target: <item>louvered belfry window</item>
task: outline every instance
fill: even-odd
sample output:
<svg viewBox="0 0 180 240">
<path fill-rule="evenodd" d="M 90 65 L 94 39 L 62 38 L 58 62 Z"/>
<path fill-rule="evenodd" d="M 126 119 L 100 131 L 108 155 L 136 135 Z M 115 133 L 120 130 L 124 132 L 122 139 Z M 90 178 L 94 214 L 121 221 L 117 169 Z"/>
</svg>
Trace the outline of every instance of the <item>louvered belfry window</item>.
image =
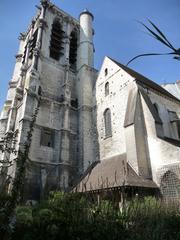
<svg viewBox="0 0 180 240">
<path fill-rule="evenodd" d="M 29 53 L 29 58 L 32 59 L 33 55 L 33 51 L 36 45 L 37 37 L 38 30 L 36 29 L 34 33 L 33 34 L 31 41 L 30 39 Z"/>
<path fill-rule="evenodd" d="M 60 23 L 58 22 L 60 21 L 55 20 L 52 25 L 51 37 L 50 46 L 50 57 L 56 60 L 59 60 L 60 58 L 63 54 L 63 49 L 64 49 L 63 45 L 64 31 L 63 31 Z"/>
<path fill-rule="evenodd" d="M 77 51 L 77 35 L 75 31 L 72 31 L 71 35 L 70 36 L 70 46 L 69 59 L 69 63 L 71 68 L 75 69 L 76 67 Z"/>
<path fill-rule="evenodd" d="M 111 121 L 111 113 L 110 109 L 106 109 L 104 112 L 104 116 L 105 130 L 105 137 L 109 137 L 112 136 L 112 132 Z"/>
</svg>

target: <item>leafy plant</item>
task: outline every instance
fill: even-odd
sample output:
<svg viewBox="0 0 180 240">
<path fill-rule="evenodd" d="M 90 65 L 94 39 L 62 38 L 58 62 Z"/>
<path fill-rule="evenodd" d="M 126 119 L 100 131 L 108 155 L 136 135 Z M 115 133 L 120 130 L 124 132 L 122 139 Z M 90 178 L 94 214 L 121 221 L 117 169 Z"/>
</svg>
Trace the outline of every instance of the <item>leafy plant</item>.
<svg viewBox="0 0 180 240">
<path fill-rule="evenodd" d="M 35 124 L 40 105 L 40 102 L 41 98 L 39 98 L 37 102 L 37 106 L 32 116 L 32 120 L 30 123 L 29 130 L 27 133 L 27 140 L 24 144 L 23 148 L 19 149 L 18 154 L 16 151 L 14 136 L 16 137 L 15 133 L 6 134 L 5 138 L 3 140 L 3 144 L 1 144 L 0 151 L 4 153 L 5 151 L 9 154 L 13 153 L 17 155 L 14 161 L 16 161 L 16 173 L 13 181 L 12 186 L 11 192 L 7 201 L 4 206 L 0 209 L 1 214 L 0 216 L 3 224 L 0 225 L 0 229 L 1 239 L 5 240 L 9 240 L 13 230 L 15 218 L 15 209 L 21 198 L 21 192 L 24 181 L 26 169 L 26 161 L 27 163 L 30 148 L 32 139 L 32 134 L 34 130 L 34 124 Z M 12 165 L 12 162 L 8 160 L 8 157 L 6 161 L 6 159 L 2 162 L 3 166 L 1 172 L 1 178 L 2 176 L 6 183 L 7 181 L 7 176 L 6 178 L 7 173 L 7 169 Z M 22 214 L 24 215 L 20 215 L 20 219 L 24 218 L 29 216 Z"/>
<path fill-rule="evenodd" d="M 169 49 L 171 50 L 171 52 L 165 53 L 147 53 L 138 55 L 132 58 L 127 64 L 128 65 L 133 61 L 138 58 L 140 57 L 149 56 L 167 55 L 172 55 L 174 59 L 179 60 L 180 60 L 180 48 L 175 48 L 167 38 L 165 35 L 152 21 L 148 20 L 152 28 L 152 29 L 145 25 L 144 23 L 140 22 L 140 24 L 142 24 L 148 32 L 149 35 L 154 38 Z"/>
</svg>

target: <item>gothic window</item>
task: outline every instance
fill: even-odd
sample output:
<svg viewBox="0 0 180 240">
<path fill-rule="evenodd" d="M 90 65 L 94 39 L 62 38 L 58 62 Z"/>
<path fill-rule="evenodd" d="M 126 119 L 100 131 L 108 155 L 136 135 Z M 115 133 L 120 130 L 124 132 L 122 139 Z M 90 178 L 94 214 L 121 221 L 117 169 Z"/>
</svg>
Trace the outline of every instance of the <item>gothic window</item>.
<svg viewBox="0 0 180 240">
<path fill-rule="evenodd" d="M 106 77 L 108 74 L 108 70 L 109 69 L 105 68 L 105 72 L 104 73 Z"/>
<path fill-rule="evenodd" d="M 36 28 L 35 32 L 34 32 L 32 37 L 29 43 L 29 58 L 32 59 L 33 55 L 33 51 L 36 45 L 37 37 L 38 30 Z"/>
<path fill-rule="evenodd" d="M 109 83 L 108 81 L 105 85 L 105 96 L 109 95 Z"/>
<path fill-rule="evenodd" d="M 61 25 L 58 20 L 55 20 L 52 25 L 51 37 L 50 46 L 50 57 L 56 60 L 59 60 L 60 58 L 63 54 L 63 49 L 64 49 L 63 45 L 64 31 L 62 29 Z"/>
<path fill-rule="evenodd" d="M 111 121 L 111 113 L 110 109 L 106 109 L 104 112 L 104 117 L 105 131 L 105 137 L 109 137 L 112 136 L 112 132 Z"/>
<path fill-rule="evenodd" d="M 41 132 L 41 145 L 44 146 L 53 148 L 54 144 L 54 131 L 52 129 L 44 128 L 43 128 Z"/>
<path fill-rule="evenodd" d="M 73 30 L 70 36 L 70 43 L 69 58 L 69 63 L 71 68 L 74 69 L 76 68 L 77 50 L 77 33 L 74 31 Z"/>
</svg>

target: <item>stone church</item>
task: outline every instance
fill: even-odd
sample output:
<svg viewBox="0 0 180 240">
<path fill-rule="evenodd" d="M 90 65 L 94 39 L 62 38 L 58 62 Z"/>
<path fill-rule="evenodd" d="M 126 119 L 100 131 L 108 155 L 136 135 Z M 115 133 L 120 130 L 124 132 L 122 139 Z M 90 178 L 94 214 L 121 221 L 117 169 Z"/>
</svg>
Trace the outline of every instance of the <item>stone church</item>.
<svg viewBox="0 0 180 240">
<path fill-rule="evenodd" d="M 1 113 L 0 122 L 0 139 L 8 132 L 18 130 L 16 149 L 21 149 L 27 140 L 27 136 L 32 118 L 39 102 L 37 117 L 33 130 L 31 146 L 26 167 L 26 180 L 24 192 L 27 199 L 38 199 L 51 190 L 65 190 L 70 189 L 81 192 L 89 192 L 114 191 L 123 187 L 137 190 L 142 188 L 144 192 L 153 192 L 159 189 L 162 195 L 174 198 L 180 197 L 180 94 L 175 95 L 142 75 L 106 56 L 99 72 L 93 67 L 94 48 L 93 41 L 93 15 L 87 9 L 80 14 L 79 20 L 75 19 L 53 4 L 48 0 L 41 0 L 37 14 L 31 23 L 27 32 L 21 33 L 19 38 L 20 44 L 13 75 L 9 85 L 8 94 Z M 16 171 L 16 161 L 8 170 L 8 175 L 14 176 Z M 13 161 L 15 157 L 12 153 L 7 156 Z M 5 153 L 0 154 L 1 162 L 5 157 Z M 178 81 L 176 86 L 180 91 L 180 85 Z"/>
</svg>

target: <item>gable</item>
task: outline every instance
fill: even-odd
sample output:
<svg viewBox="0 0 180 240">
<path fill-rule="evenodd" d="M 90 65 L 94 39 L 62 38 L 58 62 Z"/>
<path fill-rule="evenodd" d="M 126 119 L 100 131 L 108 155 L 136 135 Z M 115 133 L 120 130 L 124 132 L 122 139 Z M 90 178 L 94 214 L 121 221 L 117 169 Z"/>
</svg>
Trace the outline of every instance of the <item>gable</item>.
<svg viewBox="0 0 180 240">
<path fill-rule="evenodd" d="M 96 83 L 97 87 L 98 86 L 104 83 L 104 81 L 105 81 L 112 78 L 115 74 L 117 76 L 120 75 L 124 75 L 124 76 L 129 78 L 133 80 L 135 79 L 130 75 L 130 74 L 125 71 L 113 61 L 108 57 L 105 57 L 103 62 L 102 65 L 101 69 L 100 69 L 99 73 Z"/>
<path fill-rule="evenodd" d="M 111 60 L 126 72 L 134 78 L 139 85 L 145 86 L 155 90 L 179 102 L 180 102 L 180 100 L 174 96 L 169 92 L 165 89 L 156 83 L 149 79 L 139 73 L 128 67 L 118 62 L 117 61 L 110 58 Z"/>
</svg>

